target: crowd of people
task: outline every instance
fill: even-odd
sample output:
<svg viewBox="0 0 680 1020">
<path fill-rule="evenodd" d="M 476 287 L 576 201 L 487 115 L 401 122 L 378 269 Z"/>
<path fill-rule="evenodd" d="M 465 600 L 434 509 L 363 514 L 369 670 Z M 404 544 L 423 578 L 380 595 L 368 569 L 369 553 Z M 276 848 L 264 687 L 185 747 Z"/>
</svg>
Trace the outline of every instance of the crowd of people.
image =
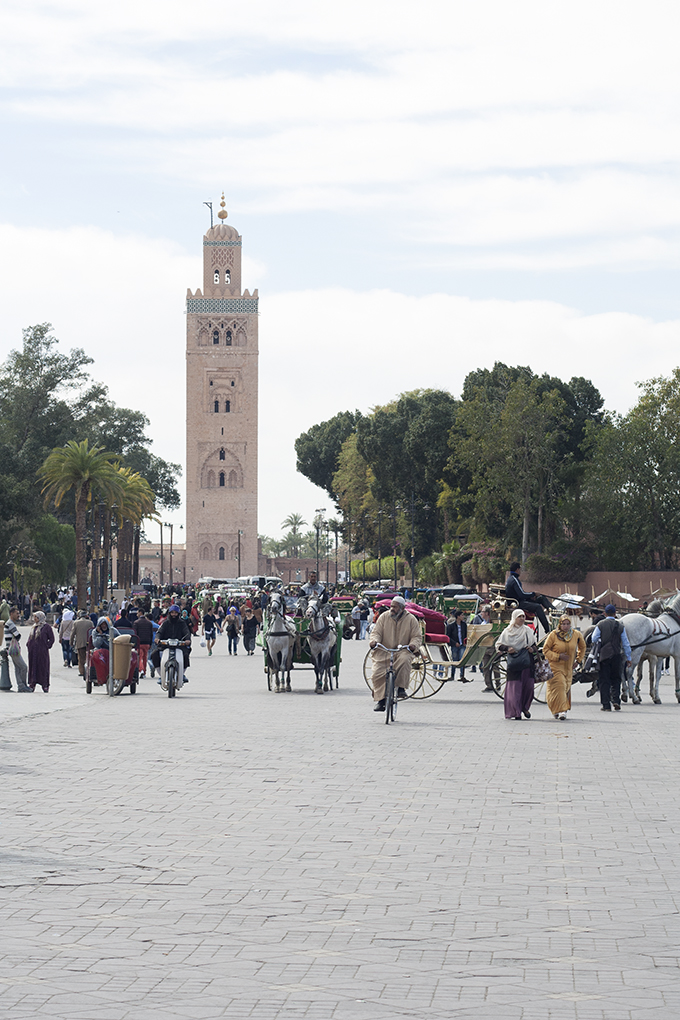
<svg viewBox="0 0 680 1020">
<path fill-rule="evenodd" d="M 37 593 L 26 599 L 11 602 L 0 592 L 0 620 L 4 621 L 5 650 L 14 670 L 16 690 L 27 694 L 39 687 L 47 694 L 50 686 L 50 648 L 58 640 L 66 670 L 76 667 L 84 677 L 88 645 L 107 654 L 111 640 L 121 634 L 133 634 L 137 648 L 139 677 L 155 677 L 160 667 L 160 645 L 167 637 L 178 637 L 184 643 L 184 683 L 191 663 L 191 639 L 196 638 L 211 658 L 218 637 L 226 634 L 228 655 L 238 655 L 241 642 L 247 656 L 254 656 L 257 637 L 263 628 L 263 613 L 269 597 L 265 589 L 246 597 L 184 588 L 167 591 L 156 599 L 144 591 L 118 602 L 114 597 L 93 609 L 78 609 L 75 589 Z M 493 692 L 499 679 L 498 651 L 506 656 L 505 715 L 508 719 L 530 718 L 538 662 L 547 663 L 546 687 L 548 708 L 555 719 L 565 720 L 571 708 L 571 686 L 575 666 L 585 660 L 587 644 L 568 613 L 563 615 L 552 629 L 545 614 L 546 598 L 522 588 L 519 563 L 512 563 L 504 594 L 518 603 L 507 626 L 493 644 L 486 645 L 479 663 L 484 693 Z M 404 646 L 395 658 L 399 698 L 405 698 L 413 656 L 421 649 L 422 637 L 420 624 L 401 595 L 396 594 L 389 600 L 359 596 L 344 622 L 343 637 L 369 641 L 373 656 L 373 695 L 376 712 L 384 708 L 384 679 L 389 656 L 377 646 Z M 613 605 L 608 605 L 600 620 L 595 616 L 592 643 L 599 643 L 599 689 L 602 711 L 621 710 L 621 674 L 631 658 L 631 646 Z M 470 683 L 464 664 L 470 626 L 492 623 L 492 608 L 487 603 L 472 616 L 460 608 L 450 611 L 445 628 L 453 664 L 451 678 Z M 331 594 L 312 571 L 308 580 L 294 594 L 325 599 Z M 25 645 L 28 662 L 23 656 L 20 623 L 31 617 L 31 627 Z M 538 655 L 537 623 L 548 633 Z M 528 626 L 527 612 L 535 622 Z"/>
<path fill-rule="evenodd" d="M 64 589 L 60 591 L 42 592 L 10 601 L 9 593 L 0 593 L 0 618 L 4 623 L 5 650 L 13 667 L 16 689 L 19 693 L 32 693 L 37 687 L 48 693 L 50 686 L 50 650 L 56 640 L 61 648 L 64 669 L 78 668 L 80 675 L 84 677 L 89 640 L 93 649 L 108 655 L 111 640 L 122 634 L 134 635 L 138 655 L 140 679 L 150 673 L 154 678 L 160 666 L 160 642 L 171 636 L 198 638 L 210 657 L 218 636 L 227 635 L 229 655 L 237 655 L 241 640 L 247 656 L 254 656 L 256 639 L 263 622 L 262 611 L 267 600 L 266 592 L 246 597 L 212 596 L 197 594 L 190 589 L 169 591 L 156 599 L 145 593 L 137 593 L 129 598 L 104 600 L 99 607 L 78 610 L 75 589 Z M 185 669 L 184 682 L 188 682 L 186 671 L 190 664 L 190 644 L 183 649 Z M 21 625 L 30 620 L 31 626 L 23 651 Z"/>
</svg>

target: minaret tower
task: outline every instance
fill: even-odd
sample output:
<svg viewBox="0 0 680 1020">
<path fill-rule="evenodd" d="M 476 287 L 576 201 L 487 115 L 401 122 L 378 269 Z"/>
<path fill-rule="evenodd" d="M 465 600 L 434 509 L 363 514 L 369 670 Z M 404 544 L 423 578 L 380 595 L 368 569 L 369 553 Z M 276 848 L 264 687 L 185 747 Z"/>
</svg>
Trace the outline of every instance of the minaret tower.
<svg viewBox="0 0 680 1020">
<path fill-rule="evenodd" d="M 232 577 L 258 572 L 257 510 L 258 386 L 258 292 L 242 291 L 241 274 L 242 239 L 237 230 L 226 224 L 227 214 L 223 193 L 218 225 L 210 227 L 203 240 L 203 290 L 187 291 L 187 337 L 186 582 L 196 582 L 201 576 Z"/>
</svg>

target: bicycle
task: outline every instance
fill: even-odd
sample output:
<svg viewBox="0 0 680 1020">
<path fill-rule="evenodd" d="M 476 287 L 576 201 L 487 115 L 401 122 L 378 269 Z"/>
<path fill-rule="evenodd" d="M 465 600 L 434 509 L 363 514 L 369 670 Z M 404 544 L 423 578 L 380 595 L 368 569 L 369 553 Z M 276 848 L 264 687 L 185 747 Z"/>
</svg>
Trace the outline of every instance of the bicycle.
<svg viewBox="0 0 680 1020">
<path fill-rule="evenodd" d="M 394 667 L 394 656 L 397 651 L 404 649 L 409 649 L 409 645 L 400 645 L 393 649 L 387 647 L 376 641 L 375 647 L 382 649 L 390 654 L 390 661 L 386 671 L 385 691 L 384 695 L 385 705 L 385 724 L 396 721 L 397 707 L 397 702 L 396 673 Z"/>
</svg>

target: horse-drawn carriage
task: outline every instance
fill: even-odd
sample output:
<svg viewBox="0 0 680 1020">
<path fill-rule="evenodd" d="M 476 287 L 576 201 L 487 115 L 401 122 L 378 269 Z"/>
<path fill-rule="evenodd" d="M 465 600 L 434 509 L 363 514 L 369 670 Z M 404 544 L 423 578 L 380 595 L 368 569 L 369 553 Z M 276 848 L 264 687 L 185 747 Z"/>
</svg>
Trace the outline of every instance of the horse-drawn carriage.
<svg viewBox="0 0 680 1020">
<path fill-rule="evenodd" d="M 491 623 L 468 624 L 466 645 L 461 660 L 453 660 L 450 641 L 446 633 L 446 618 L 445 613 L 412 603 L 407 604 L 407 610 L 420 619 L 422 634 L 422 648 L 413 658 L 407 697 L 425 700 L 438 693 L 445 683 L 454 681 L 457 670 L 462 672 L 474 666 L 490 676 L 494 692 L 499 698 L 503 698 L 507 673 L 506 655 L 495 649 L 495 642 L 510 621 L 512 610 L 518 605 L 514 600 L 506 599 L 499 585 L 497 590 L 491 592 Z M 465 611 L 476 611 L 482 599 L 477 595 L 452 596 L 452 605 Z M 369 648 L 364 661 L 363 671 L 366 684 L 371 687 L 372 666 Z M 535 683 L 534 699 L 545 704 L 545 682 Z"/>
<path fill-rule="evenodd" d="M 315 689 L 318 694 L 333 690 L 333 680 L 338 689 L 341 657 L 342 629 L 340 614 L 333 605 L 314 598 L 308 601 L 302 597 L 298 601 L 295 615 L 288 615 L 286 611 L 286 600 L 282 593 L 274 592 L 263 617 L 263 632 L 264 670 L 266 674 L 268 689 L 279 693 L 292 691 L 291 672 L 296 669 L 313 669 L 315 674 Z"/>
</svg>

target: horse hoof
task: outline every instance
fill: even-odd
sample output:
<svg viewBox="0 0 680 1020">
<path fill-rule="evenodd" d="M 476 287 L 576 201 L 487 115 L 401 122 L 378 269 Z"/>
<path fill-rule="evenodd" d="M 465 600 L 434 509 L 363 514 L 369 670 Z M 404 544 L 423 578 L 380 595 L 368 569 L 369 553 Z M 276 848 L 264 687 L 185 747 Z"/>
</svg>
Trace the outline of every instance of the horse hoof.
<svg viewBox="0 0 680 1020">
<path fill-rule="evenodd" d="M 623 703 L 627 703 L 628 700 L 628 696 L 624 694 L 621 695 L 621 700 Z"/>
<path fill-rule="evenodd" d="M 292 690 L 291 684 L 289 682 L 286 686 L 286 690 L 287 692 L 291 692 Z"/>
<path fill-rule="evenodd" d="M 654 704 L 662 704 L 662 702 L 660 698 L 653 698 Z"/>
<path fill-rule="evenodd" d="M 633 699 L 633 704 L 638 705 L 642 703 L 642 699 L 638 697 Z"/>
</svg>

